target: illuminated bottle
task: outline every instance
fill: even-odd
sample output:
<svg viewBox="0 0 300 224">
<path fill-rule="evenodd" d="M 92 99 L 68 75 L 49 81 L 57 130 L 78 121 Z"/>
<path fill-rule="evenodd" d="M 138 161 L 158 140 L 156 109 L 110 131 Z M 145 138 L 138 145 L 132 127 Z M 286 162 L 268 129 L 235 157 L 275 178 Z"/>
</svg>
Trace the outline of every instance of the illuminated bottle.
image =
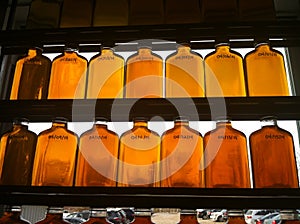
<svg viewBox="0 0 300 224">
<path fill-rule="evenodd" d="M 98 118 L 95 123 L 91 129 L 83 133 L 80 137 L 79 153 L 78 155 L 76 177 L 76 186 L 116 186 L 118 152 L 119 142 L 119 138 L 117 134 L 107 128 L 107 119 L 103 118 Z"/>
<path fill-rule="evenodd" d="M 158 55 L 152 52 L 151 48 L 147 47 L 139 47 L 138 52 L 132 55 L 127 59 L 126 66 L 126 98 L 157 98 L 163 96 L 163 62 L 162 58 Z"/>
<path fill-rule="evenodd" d="M 26 28 L 28 29 L 47 28 L 58 28 L 59 24 L 59 20 L 61 7 L 63 0 L 32 0 L 26 24 Z"/>
<path fill-rule="evenodd" d="M 107 213 L 106 209 L 102 208 L 91 208 L 91 211 L 89 219 L 85 222 L 82 223 L 87 224 L 107 224 L 108 222 L 106 221 Z"/>
<path fill-rule="evenodd" d="M 237 52 L 231 50 L 229 44 L 220 43 L 216 45 L 216 50 L 207 55 L 204 60 L 205 64 L 205 78 L 206 92 L 206 96 L 211 97 L 218 97 L 223 96 L 227 97 L 238 96 L 246 96 L 246 90 L 242 56 Z"/>
<path fill-rule="evenodd" d="M 175 119 L 175 124 L 173 128 L 168 130 L 164 132 L 161 138 L 162 139 L 161 146 L 161 179 L 162 177 L 161 186 L 164 187 L 205 187 L 204 178 L 204 172 L 201 168 L 201 162 L 203 154 L 203 139 L 200 133 L 193 129 L 189 127 L 189 121 L 185 118 L 179 118 Z"/>
<path fill-rule="evenodd" d="M 9 224 L 29 224 L 29 222 L 23 219 L 22 220 L 21 213 L 21 207 L 19 206 L 7 206 L 5 210 L 3 215 L 0 219 L 0 224 L 8 223 Z"/>
<path fill-rule="evenodd" d="M 135 219 L 133 223 L 136 224 L 152 224 L 151 217 L 151 210 L 149 209 L 135 209 L 134 213 Z"/>
<path fill-rule="evenodd" d="M 42 49 L 36 48 L 35 47 L 36 55 L 31 58 L 25 59 L 22 67 L 20 79 L 17 96 L 18 99 L 45 99 L 47 98 L 51 67 L 51 60 L 47 57 L 42 54 Z"/>
<path fill-rule="evenodd" d="M 204 72 L 203 59 L 201 55 L 191 50 L 190 46 L 187 43 L 182 45 L 178 45 L 177 51 L 168 56 L 165 63 L 166 71 L 166 97 L 204 97 Z"/>
<path fill-rule="evenodd" d="M 276 119 L 271 117 L 266 117 L 261 122 L 262 128 L 252 133 L 249 138 L 252 163 L 253 179 L 253 184 L 255 188 L 299 188 L 295 151 L 294 148 L 293 136 L 287 131 L 278 127 Z M 280 166 L 274 166 L 274 161 L 280 161 Z"/>
<path fill-rule="evenodd" d="M 125 132 L 120 138 L 120 148 L 118 177 L 118 186 L 139 187 L 159 187 L 159 170 L 160 148 L 160 136 L 155 132 L 149 129 L 147 120 L 143 118 L 136 118 L 134 121 L 134 125 L 132 129 Z"/>
<path fill-rule="evenodd" d="M 5 185 L 31 185 L 32 171 L 35 153 L 36 148 L 37 136 L 35 133 L 28 130 L 28 120 L 24 119 L 19 119 L 14 122 L 12 130 L 8 131 L 1 137 L 0 148 L 0 184 Z"/>
<path fill-rule="evenodd" d="M 242 210 L 229 210 L 228 213 L 228 222 L 226 223 L 231 224 L 246 224 L 244 214 Z"/>
<path fill-rule="evenodd" d="M 112 0 L 108 1 L 104 0 L 96 0 L 95 3 L 94 11 L 93 16 L 93 26 L 124 26 L 128 25 L 128 0 Z"/>
<path fill-rule="evenodd" d="M 281 222 L 279 223 L 284 224 L 300 224 L 299 216 L 297 211 L 295 210 L 281 210 L 280 213 L 280 218 Z"/>
<path fill-rule="evenodd" d="M 288 85 L 287 75 L 286 73 L 283 55 L 278 50 L 272 49 L 268 43 L 260 43 L 255 46 L 255 49 L 247 54 L 244 59 L 245 67 L 247 75 L 248 88 L 249 96 L 286 96 L 290 95 Z"/>
<path fill-rule="evenodd" d="M 81 99 L 85 97 L 86 74 L 87 70 L 87 60 L 83 57 L 78 54 L 75 50 L 67 47 L 63 54 L 58 55 L 53 61 L 52 64 L 50 80 L 49 87 L 48 99 Z"/>
<path fill-rule="evenodd" d="M 124 66 L 125 62 L 123 58 L 119 54 L 114 53 L 114 49 L 110 48 L 103 48 L 100 53 L 91 58 L 89 65 L 88 79 L 87 94 L 87 98 L 123 98 L 124 74 Z"/>
<path fill-rule="evenodd" d="M 229 120 L 219 120 L 216 124 L 216 128 L 213 130 L 208 132 L 204 135 L 205 163 L 205 179 L 206 187 L 211 188 L 250 188 L 250 177 L 248 155 L 246 137 L 243 133 L 233 128 Z"/>
<path fill-rule="evenodd" d="M 42 220 L 35 223 L 37 224 L 68 224 L 69 222 L 63 220 L 63 207 L 48 207 L 46 217 Z"/>
<path fill-rule="evenodd" d="M 198 224 L 197 216 L 196 211 L 192 210 L 181 210 L 180 217 L 181 220 L 180 220 L 179 224 Z"/>
<path fill-rule="evenodd" d="M 33 172 L 32 185 L 43 186 L 73 186 L 74 174 L 75 162 L 78 145 L 78 138 L 76 134 L 71 131 L 67 129 L 67 123 L 66 119 L 62 118 L 57 118 L 53 120 L 52 127 L 48 129 L 41 132 L 38 136 Z"/>
</svg>

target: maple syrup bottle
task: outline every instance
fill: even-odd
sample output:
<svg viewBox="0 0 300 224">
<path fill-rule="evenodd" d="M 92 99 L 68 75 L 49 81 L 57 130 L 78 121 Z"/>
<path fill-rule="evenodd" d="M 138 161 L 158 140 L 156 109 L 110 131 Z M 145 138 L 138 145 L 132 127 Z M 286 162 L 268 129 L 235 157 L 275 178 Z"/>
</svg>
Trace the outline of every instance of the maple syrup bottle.
<svg viewBox="0 0 300 224">
<path fill-rule="evenodd" d="M 0 217 L 0 224 L 5 224 L 3 223 L 12 224 L 30 224 L 29 222 L 23 219 L 22 220 L 21 213 L 21 207 L 19 206 L 7 206 L 2 217 Z"/>
<path fill-rule="evenodd" d="M 80 137 L 79 153 L 78 155 L 76 177 L 76 186 L 116 186 L 117 170 L 118 151 L 119 145 L 119 139 L 118 135 L 114 132 L 108 129 L 107 124 L 108 120 L 104 118 L 96 118 L 96 121 L 91 129 L 83 133 Z"/>
<path fill-rule="evenodd" d="M 246 224 L 243 211 L 241 210 L 229 210 L 228 213 L 228 222 L 226 223 L 231 224 Z"/>
<path fill-rule="evenodd" d="M 76 52 L 76 50 L 71 48 L 66 48 L 63 54 L 58 55 L 53 61 L 52 64 L 50 80 L 49 88 L 48 99 L 81 99 L 85 97 L 86 74 L 87 70 L 87 60 Z"/>
<path fill-rule="evenodd" d="M 125 62 L 123 57 L 115 53 L 113 48 L 108 48 L 104 47 L 100 53 L 91 58 L 89 65 L 88 79 L 87 94 L 87 98 L 123 98 L 124 74 L 124 66 Z"/>
<path fill-rule="evenodd" d="M 289 96 L 290 94 L 288 86 L 287 74 L 285 68 L 283 55 L 278 50 L 272 49 L 268 43 L 260 43 L 256 45 L 254 50 L 247 53 L 244 59 L 247 76 L 248 88 L 249 96 Z"/>
<path fill-rule="evenodd" d="M 85 1 L 79 0 L 64 0 L 63 2 L 61 14 L 60 25 L 61 28 L 74 27 L 90 27 L 92 23 L 93 5 L 93 0 L 83 0 Z"/>
<path fill-rule="evenodd" d="M 95 6 L 93 16 L 93 26 L 124 26 L 128 25 L 128 3 L 129 5 L 128 0 L 113 0 L 109 1 L 103 0 L 96 0 L 95 2 Z"/>
<path fill-rule="evenodd" d="M 120 140 L 120 153 L 119 157 L 118 180 L 118 186 L 131 187 L 159 187 L 159 171 L 160 149 L 160 137 L 157 133 L 153 131 L 148 128 L 148 120 L 145 118 L 134 118 L 134 125 L 132 129 L 127 131 L 121 135 Z"/>
<path fill-rule="evenodd" d="M 139 47 L 138 52 L 132 55 L 127 59 L 126 65 L 126 98 L 159 98 L 163 96 L 163 62 L 162 58 L 158 55 L 152 52 L 151 47 Z"/>
<path fill-rule="evenodd" d="M 41 186 L 73 186 L 75 164 L 76 160 L 76 156 L 78 145 L 78 136 L 73 132 L 67 129 L 67 120 L 64 118 L 55 118 L 52 123 L 52 127 L 48 129 L 41 132 L 38 136 L 36 151 L 34 162 L 33 172 L 32 185 Z"/>
<path fill-rule="evenodd" d="M 161 186 L 164 187 L 205 187 L 204 178 L 204 171 L 200 169 L 202 161 L 203 151 L 203 139 L 200 133 L 193 129 L 189 127 L 189 120 L 185 117 L 180 117 L 175 120 L 174 127 L 164 132 L 161 138 L 161 179 L 162 177 Z"/>
<path fill-rule="evenodd" d="M 0 185 L 31 185 L 32 171 L 35 153 L 37 140 L 37 135 L 33 132 L 28 130 L 28 119 L 18 119 L 14 121 L 12 130 L 8 131 L 1 137 L 0 148 Z"/>
<path fill-rule="evenodd" d="M 85 222 L 82 223 L 87 224 L 106 224 L 108 223 L 106 219 L 107 215 L 107 213 L 106 209 L 102 208 L 91 208 L 91 211 L 89 219 Z"/>
<path fill-rule="evenodd" d="M 191 50 L 189 44 L 183 44 L 177 46 L 177 51 L 168 56 L 165 63 L 166 71 L 166 97 L 204 97 L 204 70 L 203 59 L 201 55 Z"/>
<path fill-rule="evenodd" d="M 224 119 L 216 121 L 216 128 L 213 130 L 208 132 L 204 135 L 205 163 L 205 182 L 207 188 L 250 188 L 250 175 L 248 161 L 248 155 L 246 137 L 244 133 L 233 128 L 229 119 Z"/>
<path fill-rule="evenodd" d="M 151 209 L 135 209 L 134 214 L 134 216 L 135 218 L 133 223 L 136 224 L 152 224 L 151 217 Z"/>
<path fill-rule="evenodd" d="M 181 210 L 180 217 L 181 220 L 180 220 L 179 224 L 198 224 L 197 216 L 196 211 L 192 210 Z"/>
<path fill-rule="evenodd" d="M 294 148 L 293 136 L 287 131 L 278 127 L 277 120 L 273 117 L 265 117 L 261 122 L 262 128 L 252 133 L 249 138 L 250 144 L 250 150 L 252 162 L 253 180 L 253 184 L 255 188 L 299 188 L 295 151 Z M 274 161 L 280 161 L 280 166 L 274 166 Z"/>
<path fill-rule="evenodd" d="M 21 76 L 23 67 L 23 64 L 30 59 L 34 58 L 37 54 L 37 49 L 35 48 L 30 48 L 28 51 L 27 55 L 22 57 L 17 61 L 15 69 L 14 74 L 13 82 L 10 95 L 10 99 L 13 100 L 18 99 L 18 93 L 20 81 Z"/>
<path fill-rule="evenodd" d="M 42 49 L 38 48 L 35 48 L 36 54 L 34 57 L 26 59 L 25 60 L 22 67 L 19 85 L 17 97 L 19 99 L 45 99 L 47 98 L 49 82 L 50 77 L 51 65 L 51 60 L 47 57 L 42 54 Z"/>
<path fill-rule="evenodd" d="M 216 50 L 210 53 L 206 56 L 204 60 L 205 64 L 205 74 L 206 96 L 211 97 L 221 97 L 246 96 L 246 90 L 242 56 L 237 52 L 231 50 L 229 44 L 225 43 L 221 43 L 216 45 Z"/>
<path fill-rule="evenodd" d="M 48 207 L 46 217 L 42 220 L 35 223 L 38 224 L 68 224 L 69 222 L 64 221 L 63 218 L 63 207 Z"/>
<path fill-rule="evenodd" d="M 299 216 L 297 211 L 295 210 L 281 210 L 280 213 L 281 224 L 300 224 Z"/>
<path fill-rule="evenodd" d="M 62 2 L 61 0 L 32 0 L 26 24 L 26 28 L 28 29 L 49 28 L 58 28 L 59 26 L 59 21 L 60 13 Z"/>
</svg>

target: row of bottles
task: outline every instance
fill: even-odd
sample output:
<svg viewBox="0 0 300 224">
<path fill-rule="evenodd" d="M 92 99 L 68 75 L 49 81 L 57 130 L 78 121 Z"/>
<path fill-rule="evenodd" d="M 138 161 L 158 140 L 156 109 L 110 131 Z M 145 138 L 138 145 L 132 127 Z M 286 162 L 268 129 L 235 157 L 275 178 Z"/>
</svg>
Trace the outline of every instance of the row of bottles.
<svg viewBox="0 0 300 224">
<path fill-rule="evenodd" d="M 27 23 L 26 25 L 27 29 L 69 27 L 111 26 L 141 25 L 158 24 L 164 24 L 195 23 L 204 22 L 250 20 L 275 20 L 275 15 L 274 4 L 272 0 L 266 0 L 262 3 L 259 1 L 252 1 L 250 5 L 246 0 L 225 0 L 221 1 L 199 0 L 187 0 L 184 5 L 180 0 L 154 0 L 150 1 L 144 0 L 115 0 L 111 1 L 99 0 L 56 0 L 52 1 L 42 0 L 33 0 L 30 7 Z"/>
<path fill-rule="evenodd" d="M 252 96 L 286 96 L 290 95 L 283 56 L 279 51 L 272 49 L 268 43 L 257 44 L 255 49 L 247 53 L 244 59 L 238 52 L 232 50 L 228 43 L 216 44 L 216 49 L 204 58 L 198 53 L 192 50 L 188 44 L 178 45 L 176 52 L 169 55 L 164 64 L 162 57 L 155 53 L 148 47 L 141 47 L 125 61 L 123 57 L 115 53 L 112 48 L 103 48 L 100 53 L 92 57 L 89 62 L 73 49 L 69 48 L 63 53 L 54 58 L 53 62 L 42 54 L 42 49 L 30 49 L 28 55 L 18 60 L 16 66 L 10 99 L 71 99 L 94 98 L 120 98 L 125 97 L 129 98 L 188 97 Z"/>
<path fill-rule="evenodd" d="M 277 125 L 277 120 L 271 117 L 263 119 L 261 129 L 254 131 L 249 137 L 250 152 L 248 154 L 247 139 L 244 133 L 232 127 L 230 119 L 216 121 L 216 128 L 206 133 L 204 137 L 197 131 L 191 128 L 187 118 L 181 117 L 174 122 L 174 127 L 164 132 L 161 136 L 154 131 L 149 129 L 147 119 L 141 118 L 135 118 L 133 128 L 123 133 L 120 137 L 114 132 L 108 129 L 106 118 L 99 118 L 91 128 L 78 137 L 76 133 L 68 130 L 66 119 L 57 119 L 53 121 L 51 128 L 40 132 L 38 136 L 29 130 L 27 125 L 19 121 L 14 123 L 13 129 L 2 136 L 0 146 L 0 184 L 5 185 L 67 186 L 109 186 L 130 187 L 134 186 L 149 187 L 247 188 L 251 188 L 251 179 L 255 188 L 298 188 L 298 177 L 293 138 L 291 134 Z M 274 166 L 274 161 L 281 161 L 279 165 Z M 252 171 L 252 179 L 249 177 Z"/>
<path fill-rule="evenodd" d="M 200 223 L 197 217 L 197 212 L 194 210 L 184 210 L 172 208 L 159 208 L 145 209 L 123 208 L 91 208 L 89 217 L 86 221 L 82 221 L 81 223 L 88 224 L 103 224 L 107 223 L 118 224 L 126 224 L 130 223 L 139 224 L 196 224 Z M 70 220 L 63 218 L 63 207 L 48 207 L 44 218 L 34 223 L 39 224 L 70 223 Z M 21 213 L 21 206 L 8 206 L 2 217 L 0 217 L 0 224 L 5 223 L 17 223 L 28 224 L 29 222 L 22 218 Z M 299 224 L 300 222 L 298 214 L 296 210 L 282 210 L 279 211 L 281 224 Z M 244 216 L 244 211 L 239 209 L 230 209 L 228 213 L 227 223 L 232 224 L 246 224 Z"/>
</svg>

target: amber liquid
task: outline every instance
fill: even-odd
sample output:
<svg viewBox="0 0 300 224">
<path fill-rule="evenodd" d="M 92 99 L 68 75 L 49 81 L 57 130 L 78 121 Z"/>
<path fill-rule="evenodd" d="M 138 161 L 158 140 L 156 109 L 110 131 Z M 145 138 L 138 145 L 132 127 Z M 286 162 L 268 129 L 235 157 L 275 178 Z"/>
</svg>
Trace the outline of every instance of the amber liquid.
<svg viewBox="0 0 300 224">
<path fill-rule="evenodd" d="M 163 96 L 163 62 L 161 57 L 155 54 L 148 48 L 140 48 L 137 53 L 129 57 L 126 63 L 127 64 L 126 73 L 126 98 L 157 98 Z"/>
<path fill-rule="evenodd" d="M 0 147 L 0 164 L 3 164 L 1 169 L 0 167 L 0 184 L 5 185 L 31 185 L 32 171 L 35 153 L 36 148 L 37 136 L 36 134 L 28 130 L 27 125 L 18 124 L 14 124 L 13 128 L 14 129 L 4 134 L 1 138 Z"/>
<path fill-rule="evenodd" d="M 146 25 L 163 24 L 164 22 L 164 1 L 162 0 L 154 0 L 150 1 L 146 0 L 130 0 L 129 9 L 129 25 Z"/>
<path fill-rule="evenodd" d="M 52 65 L 50 81 L 49 88 L 48 99 L 81 99 L 85 97 L 86 74 L 87 70 L 87 60 L 73 51 L 66 50 L 64 53 L 58 56 L 53 60 Z"/>
<path fill-rule="evenodd" d="M 250 149 L 252 161 L 253 179 L 254 184 L 253 184 L 255 188 L 298 188 L 298 178 L 296 161 L 294 147 L 293 139 L 292 135 L 288 132 L 282 129 L 276 125 L 269 125 L 263 127 L 259 130 L 252 133 L 249 138 L 250 144 Z M 274 166 L 274 161 L 280 161 L 280 166 Z"/>
<path fill-rule="evenodd" d="M 217 128 L 205 134 L 204 138 L 205 160 L 205 169 L 206 187 L 211 188 L 250 188 L 250 175 L 248 161 L 248 154 L 247 149 L 246 136 L 241 132 L 235 129 L 231 126 L 231 122 L 227 121 L 228 122 L 217 122 Z"/>
<path fill-rule="evenodd" d="M 18 92 L 20 81 L 21 76 L 23 67 L 23 64 L 27 61 L 33 58 L 37 55 L 37 53 L 36 49 L 29 49 L 27 55 L 21 58 L 17 61 L 15 69 L 14 74 L 13 82 L 11 90 L 10 99 L 13 100 L 18 99 Z"/>
<path fill-rule="evenodd" d="M 17 211 L 19 212 L 11 211 L 5 211 L 3 215 L 0 219 L 0 224 L 8 223 L 11 224 L 28 224 L 30 223 L 26 221 L 21 219 L 20 213 L 22 212 Z"/>
<path fill-rule="evenodd" d="M 19 99 L 45 99 L 47 98 L 51 67 L 51 60 L 48 58 L 42 55 L 42 50 L 38 49 L 36 50 L 37 54 L 33 58 L 27 59 L 24 61 L 21 73 L 17 97 Z"/>
<path fill-rule="evenodd" d="M 166 97 L 204 97 L 204 71 L 203 60 L 201 56 L 195 52 L 193 52 L 189 46 L 180 45 L 176 52 L 167 57 L 165 65 L 166 65 Z"/>
<path fill-rule="evenodd" d="M 283 56 L 280 52 L 273 49 L 267 44 L 259 44 L 255 50 L 248 53 L 245 57 L 244 61 L 247 75 L 248 87 L 249 96 L 286 96 L 290 95 L 288 86 L 287 75 L 285 69 L 284 61 Z"/>
<path fill-rule="evenodd" d="M 118 186 L 125 186 L 132 187 L 136 186 L 143 187 L 159 187 L 159 170 L 160 148 L 160 138 L 158 134 L 148 129 L 147 125 L 147 121 L 135 121 L 132 129 L 121 135 L 120 142 L 119 168 L 118 173 L 119 176 L 118 181 Z"/>
<path fill-rule="evenodd" d="M 238 52 L 232 51 L 228 45 L 224 44 L 225 45 L 218 45 L 215 51 L 207 55 L 204 60 L 205 64 L 205 74 L 206 96 L 211 97 L 229 96 L 227 97 L 235 96 L 246 96 L 246 90 L 244 74 L 243 65 L 243 61 L 242 57 Z"/>
<path fill-rule="evenodd" d="M 103 49 L 100 54 L 94 56 L 90 61 L 89 66 L 88 81 L 87 94 L 87 98 L 123 98 L 124 72 L 124 59 L 120 56 L 114 53 L 112 49 Z"/>
<path fill-rule="evenodd" d="M 118 151 L 119 143 L 119 138 L 117 134 L 107 129 L 107 125 L 101 124 L 96 123 L 91 129 L 81 135 L 79 149 L 80 149 L 77 162 L 76 181 L 76 186 L 116 186 L 117 170 Z"/>
<path fill-rule="evenodd" d="M 28 29 L 47 28 L 58 28 L 59 24 L 59 20 L 61 7 L 61 2 L 63 1 L 57 0 L 52 1 L 42 0 L 33 0 L 30 6 L 30 9 L 28 17 L 26 24 L 26 28 Z"/>
<path fill-rule="evenodd" d="M 128 25 L 128 0 L 113 0 L 109 1 L 103 0 L 96 0 L 95 2 L 95 6 L 93 16 L 93 26 L 119 26 Z"/>
<path fill-rule="evenodd" d="M 181 220 L 179 224 L 198 224 L 197 218 L 196 214 L 181 214 L 180 216 Z"/>
<path fill-rule="evenodd" d="M 60 26 L 61 28 L 72 27 L 90 27 L 92 23 L 93 5 L 93 0 L 64 0 L 63 3 L 60 22 Z"/>
<path fill-rule="evenodd" d="M 32 185 L 43 186 L 72 186 L 73 184 L 75 163 L 77 150 L 78 138 L 76 134 L 68 130 L 66 122 L 54 121 L 51 128 L 41 132 L 38 136 L 33 172 Z"/>
<path fill-rule="evenodd" d="M 165 3 L 165 21 L 167 24 L 171 24 L 192 23 L 196 23 L 201 22 L 201 18 L 200 1 L 196 0 L 191 0 L 185 1 L 183 5 L 181 0 L 166 0 Z"/>
<path fill-rule="evenodd" d="M 161 151 L 162 158 L 161 167 L 161 179 L 162 177 L 161 186 L 164 187 L 205 187 L 204 178 L 204 171 L 200 169 L 203 152 L 203 139 L 200 133 L 193 129 L 188 126 L 188 121 L 175 121 L 175 126 L 171 129 L 162 134 Z"/>
</svg>

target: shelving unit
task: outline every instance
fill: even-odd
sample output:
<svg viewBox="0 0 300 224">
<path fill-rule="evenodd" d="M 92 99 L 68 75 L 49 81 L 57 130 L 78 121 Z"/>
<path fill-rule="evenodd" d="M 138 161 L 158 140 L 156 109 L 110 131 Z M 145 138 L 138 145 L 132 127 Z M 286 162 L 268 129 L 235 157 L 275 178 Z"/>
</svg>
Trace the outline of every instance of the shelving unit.
<svg viewBox="0 0 300 224">
<path fill-rule="evenodd" d="M 213 48 L 215 43 L 219 41 L 229 40 L 232 47 L 252 48 L 255 40 L 270 39 L 271 46 L 278 47 L 289 47 L 297 51 L 300 46 L 300 21 L 279 21 L 275 22 L 257 22 L 205 24 L 159 25 L 119 27 L 106 27 L 76 28 L 44 30 L 12 30 L 0 31 L 0 61 L 3 80 L 2 87 L 6 88 L 10 85 L 11 73 L 11 68 L 4 68 L 5 57 L 9 55 L 20 55 L 26 53 L 29 46 L 43 46 L 44 53 L 62 52 L 64 44 L 77 44 L 80 52 L 98 52 L 101 46 L 117 46 L 117 51 L 135 51 L 137 44 L 146 43 L 152 45 L 153 50 L 170 50 L 175 49 L 175 42 L 191 41 L 191 47 L 196 49 Z M 96 116 L 111 116 L 111 112 L 114 111 L 112 121 L 127 121 L 137 116 L 146 116 L 150 118 L 158 116 L 166 120 L 173 120 L 178 114 L 177 108 L 184 106 L 187 111 L 194 111 L 189 114 L 191 120 L 212 120 L 218 115 L 224 115 L 224 111 L 234 120 L 257 120 L 266 115 L 274 115 L 283 120 L 300 120 L 300 96 L 282 97 L 238 97 L 216 98 L 197 98 L 187 99 L 183 98 L 165 99 L 112 99 L 52 100 L 18 100 L 14 101 L 6 100 L 4 94 L 0 103 L 0 122 L 10 122 L 17 117 L 26 117 L 32 122 L 48 122 L 57 116 L 63 116 L 72 121 L 90 121 Z M 213 189 L 155 188 L 116 188 L 94 187 L 83 188 L 75 187 L 34 187 L 12 186 L 0 186 L 0 204 L 62 205 L 95 206 L 173 207 L 196 209 L 200 207 L 211 208 L 300 208 L 300 189 Z M 300 74 L 294 74 L 295 80 L 299 80 Z M 222 105 L 222 111 L 217 110 L 217 105 Z M 212 107 L 215 112 L 212 117 Z M 129 117 L 126 112 L 130 110 Z"/>
</svg>

